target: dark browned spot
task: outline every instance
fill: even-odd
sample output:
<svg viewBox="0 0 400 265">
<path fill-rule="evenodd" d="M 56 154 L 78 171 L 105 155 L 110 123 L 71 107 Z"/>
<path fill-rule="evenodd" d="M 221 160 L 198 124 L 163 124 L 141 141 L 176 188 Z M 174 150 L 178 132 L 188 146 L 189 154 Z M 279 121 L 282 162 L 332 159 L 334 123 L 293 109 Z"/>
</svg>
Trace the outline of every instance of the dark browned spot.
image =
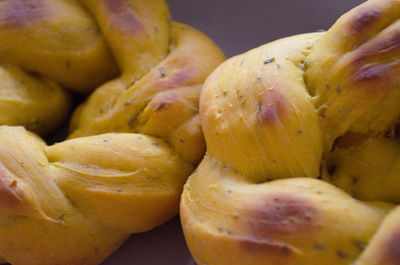
<svg viewBox="0 0 400 265">
<path fill-rule="evenodd" d="M 311 203 L 302 198 L 299 198 L 289 194 L 281 194 L 274 197 L 269 197 L 267 200 L 258 202 L 253 206 L 249 208 L 248 214 L 250 218 L 246 221 L 249 228 L 249 233 L 257 237 L 264 238 L 268 238 L 275 235 L 300 234 L 308 234 L 316 228 L 316 224 L 315 220 L 316 210 Z"/>
<path fill-rule="evenodd" d="M 9 0 L 5 1 L 3 9 L 4 14 L 0 20 L 0 23 L 10 27 L 15 27 L 26 26 L 30 25 L 34 22 L 45 19 L 45 7 L 41 0 Z"/>
<path fill-rule="evenodd" d="M 275 88 L 267 91 L 259 102 L 257 109 L 258 118 L 261 124 L 272 125 L 277 124 L 288 108 L 288 104 L 285 98 L 282 93 L 279 89 Z"/>
<path fill-rule="evenodd" d="M 269 259 L 272 265 L 279 261 L 279 264 L 283 264 L 289 259 L 293 259 L 295 255 L 299 254 L 298 250 L 294 246 L 287 242 L 283 242 L 276 237 L 290 235 L 291 238 L 295 238 L 301 235 L 308 237 L 311 231 L 316 227 L 314 219 L 316 210 L 308 203 L 303 199 L 294 197 L 290 195 L 279 194 L 278 196 L 270 197 L 263 201 L 257 202 L 248 208 L 246 215 L 240 218 L 239 221 L 243 227 L 245 232 L 241 236 L 236 238 L 240 247 L 245 251 L 254 253 L 256 255 L 265 255 Z"/>
<path fill-rule="evenodd" d="M 137 14 L 131 5 L 127 1 L 123 0 L 104 0 L 106 11 L 110 16 L 113 25 L 122 32 L 128 34 L 134 34 L 142 30 L 143 30 L 143 26 Z"/>
<path fill-rule="evenodd" d="M 156 85 L 159 89 L 159 91 L 164 91 L 175 88 L 181 86 L 187 86 L 192 85 L 195 80 L 196 76 L 196 73 L 193 68 L 184 66 L 184 67 L 177 71 L 175 71 L 168 75 L 162 78 L 157 78 Z"/>
<path fill-rule="evenodd" d="M 400 47 L 400 31 L 396 30 L 387 34 L 389 35 L 386 39 L 384 35 L 382 39 L 383 40 L 378 41 L 376 45 L 371 47 L 371 53 L 379 54 L 380 55 L 384 54 L 391 53 L 398 50 Z"/>
<path fill-rule="evenodd" d="M 396 33 L 385 39 L 383 38 L 376 42 L 371 42 L 371 44 L 360 49 L 359 50 L 351 66 L 353 68 L 354 74 L 352 78 L 352 83 L 357 86 L 362 84 L 362 88 L 368 90 L 365 92 L 377 94 L 378 93 L 383 95 L 398 87 L 398 82 L 397 78 L 399 69 L 399 61 L 396 60 L 392 61 L 384 61 L 382 60 L 393 52 L 393 50 L 400 50 L 400 33 Z M 398 57 L 393 56 L 395 60 Z"/>
<path fill-rule="evenodd" d="M 370 63 L 372 61 L 378 61 L 382 60 L 383 56 L 389 56 L 392 54 L 395 59 L 396 59 L 395 53 L 400 50 L 400 30 L 393 30 L 393 31 L 382 34 L 377 37 L 359 48 L 356 53 L 353 62 L 355 68 L 360 68 L 365 65 Z"/>
<path fill-rule="evenodd" d="M 381 254 L 381 263 L 379 264 L 392 265 L 399 265 L 400 263 L 400 230 L 398 229 L 387 235 L 387 239 L 382 242 L 381 249 L 377 252 Z"/>
<path fill-rule="evenodd" d="M 363 33 L 366 31 L 375 24 L 375 22 L 379 20 L 380 14 L 376 10 L 370 9 L 363 9 L 356 13 L 350 22 L 349 22 L 352 33 L 352 34 L 356 34 Z"/>
<path fill-rule="evenodd" d="M 390 62 L 392 63 L 382 64 L 366 65 L 357 72 L 354 76 L 354 77 L 353 81 L 356 83 L 367 82 L 367 84 L 371 84 L 371 89 L 380 88 L 378 89 L 389 88 L 387 87 L 380 87 L 382 86 L 377 87 L 375 82 L 386 83 L 387 83 L 394 78 L 390 78 L 393 74 L 397 67 L 398 63 L 399 62 Z"/>
</svg>

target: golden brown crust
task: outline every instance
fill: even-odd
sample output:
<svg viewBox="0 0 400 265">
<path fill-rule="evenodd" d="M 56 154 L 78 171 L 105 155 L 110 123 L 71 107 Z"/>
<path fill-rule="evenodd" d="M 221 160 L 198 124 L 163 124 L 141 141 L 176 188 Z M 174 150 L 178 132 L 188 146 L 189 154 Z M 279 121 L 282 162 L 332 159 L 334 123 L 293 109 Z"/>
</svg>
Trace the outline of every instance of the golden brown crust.
<svg viewBox="0 0 400 265">
<path fill-rule="evenodd" d="M 22 1 L 19 0 L 15 1 L 6 1 L 3 11 L 4 17 L 0 19 L 1 23 L 8 27 L 22 27 L 34 23 L 39 20 L 43 20 L 46 15 L 46 7 L 40 0 L 36 0 Z"/>
<path fill-rule="evenodd" d="M 398 103 L 400 99 L 399 30 L 400 0 L 369 0 L 343 16 L 324 34 L 313 33 L 295 36 L 267 44 L 230 59 L 218 67 L 207 80 L 203 89 L 200 104 L 200 112 L 208 153 L 185 185 L 181 201 L 181 221 L 189 248 L 197 263 L 211 265 L 284 265 L 313 264 L 336 265 L 375 265 L 400 264 L 398 237 L 400 214 L 399 206 L 400 170 L 398 125 L 400 114 Z"/>
<path fill-rule="evenodd" d="M 316 209 L 312 206 L 312 202 L 307 202 L 303 199 L 291 194 L 277 194 L 276 196 L 270 195 L 265 200 L 257 201 L 253 207 L 250 206 L 246 215 L 249 216 L 249 223 L 246 225 L 249 226 L 249 233 L 255 237 L 267 238 L 279 235 L 303 234 L 305 235 L 311 233 L 316 227 L 317 221 L 315 220 L 316 214 Z"/>
<path fill-rule="evenodd" d="M 258 109 L 258 115 L 261 123 L 270 126 L 277 123 L 283 118 L 280 117 L 284 115 L 288 108 L 288 103 L 279 88 L 273 88 L 266 92 L 260 100 L 258 104 L 259 104 Z"/>
<path fill-rule="evenodd" d="M 123 0 L 103 0 L 106 11 L 109 15 L 109 17 L 116 29 L 117 29 L 123 32 L 123 34 L 130 34 L 134 35 L 141 31 L 144 29 L 135 11 L 130 8 L 128 2 Z"/>
<path fill-rule="evenodd" d="M 0 79 L 9 90 L 0 90 L 0 114 L 10 113 L 9 103 L 18 100 L 29 107 L 24 108 L 25 117 L 11 112 L 24 121 L 39 117 L 30 128 L 38 130 L 51 121 L 47 115 L 62 117 L 69 103 L 64 92 L 56 83 L 84 92 L 100 85 L 77 110 L 72 121 L 70 139 L 50 146 L 21 127 L 0 126 L 0 257 L 14 265 L 97 265 L 119 247 L 130 234 L 147 231 L 167 221 L 178 213 L 180 196 L 186 179 L 204 154 L 205 144 L 199 121 L 198 106 L 200 90 L 207 76 L 224 58 L 223 53 L 209 38 L 191 27 L 175 22 L 170 22 L 168 8 L 164 0 L 83 0 L 77 1 L 53 0 L 11 1 L 0 1 L 0 15 L 8 11 L 8 17 L 0 21 L 0 59 L 11 63 L 0 70 Z M 0 124 L 16 125 L 21 123 L 10 121 L 0 115 Z M 35 44 L 27 46 L 25 36 L 29 36 Z M 25 69 L 48 77 L 32 75 L 20 69 Z M 46 63 L 37 64 L 38 58 Z"/>
</svg>

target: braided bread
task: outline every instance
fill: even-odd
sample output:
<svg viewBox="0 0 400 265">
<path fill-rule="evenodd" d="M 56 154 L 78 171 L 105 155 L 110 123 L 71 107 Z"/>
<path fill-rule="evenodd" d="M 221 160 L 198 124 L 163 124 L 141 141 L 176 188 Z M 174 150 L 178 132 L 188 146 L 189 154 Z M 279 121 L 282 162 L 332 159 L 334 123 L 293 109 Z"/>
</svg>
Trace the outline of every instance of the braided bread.
<svg viewBox="0 0 400 265">
<path fill-rule="evenodd" d="M 220 63 L 224 60 L 224 56 L 208 38 L 188 26 L 174 22 L 168 22 L 165 18 L 165 6 L 148 1 L 136 1 L 132 2 L 138 20 L 134 26 L 126 27 L 125 23 L 126 17 L 122 22 L 116 21 L 117 25 L 101 24 L 102 18 L 108 14 L 97 1 L 84 1 L 100 22 L 100 26 L 116 57 L 122 73 L 120 77 L 104 84 L 100 87 L 75 111 L 71 124 L 71 138 L 98 134 L 112 131 L 117 132 L 136 132 L 165 138 L 185 161 L 196 164 L 203 158 L 205 146 L 198 115 L 198 99 L 202 84 L 210 72 Z M 109 21 L 112 21 L 113 12 L 122 12 L 127 4 L 122 1 L 112 1 L 112 8 L 116 8 L 111 13 Z M 145 11 L 150 9 L 160 14 L 149 16 Z M 123 23 L 122 26 L 118 27 L 118 23 Z M 128 12 L 123 16 L 129 16 Z M 153 37 L 154 33 L 158 38 Z"/>
<path fill-rule="evenodd" d="M 201 95 L 200 114 L 208 153 L 185 186 L 181 201 L 181 218 L 186 240 L 198 265 L 254 265 L 258 264 L 289 265 L 333 264 L 382 265 L 400 264 L 400 208 L 395 206 L 400 202 L 398 119 L 400 112 L 398 103 L 400 99 L 399 28 L 400 0 L 369 0 L 340 18 L 328 32 L 304 34 L 275 41 L 228 60 L 216 69 L 206 81 Z"/>
<path fill-rule="evenodd" d="M 64 120 L 69 109 L 69 96 L 60 86 L 67 87 L 78 92 L 87 93 L 104 82 L 117 75 L 118 70 L 105 41 L 96 23 L 91 17 L 76 1 L 52 0 L 33 0 L 29 1 L 17 0 L 9 0 L 0 2 L 0 78 L 2 86 L 0 97 L 0 124 L 13 125 L 22 125 L 33 131 L 43 134 L 51 132 Z"/>
<path fill-rule="evenodd" d="M 71 139 L 49 146 L 34 134 L 21 127 L 0 126 L 0 257 L 14 265 L 97 265 L 120 246 L 130 234 L 149 230 L 165 222 L 177 214 L 183 185 L 204 153 L 205 145 L 198 118 L 198 100 L 201 86 L 208 74 L 224 59 L 224 55 L 214 43 L 201 33 L 185 25 L 169 21 L 168 8 L 163 0 L 28 0 L 0 1 L 0 11 L 8 15 L 15 38 L 8 34 L 0 44 L 0 54 L 19 71 L 33 71 L 46 76 L 37 78 L 56 87 L 56 83 L 86 93 L 95 86 L 101 85 L 76 111 L 71 126 Z M 31 37 L 33 45 L 18 37 L 18 32 Z M 47 108 L 51 115 L 57 115 L 57 109 L 50 110 L 50 104 Z M 36 90 L 31 93 L 38 98 Z"/>
</svg>

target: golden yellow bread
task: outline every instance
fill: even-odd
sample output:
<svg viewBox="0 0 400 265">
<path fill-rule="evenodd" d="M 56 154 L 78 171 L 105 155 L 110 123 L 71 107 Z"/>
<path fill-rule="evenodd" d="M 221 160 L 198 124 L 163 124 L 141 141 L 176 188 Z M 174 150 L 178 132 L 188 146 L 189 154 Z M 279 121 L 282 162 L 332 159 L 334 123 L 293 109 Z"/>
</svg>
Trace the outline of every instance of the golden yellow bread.
<svg viewBox="0 0 400 265">
<path fill-rule="evenodd" d="M 14 265 L 75 265 L 98 264 L 119 247 L 130 234 L 149 230 L 177 214 L 179 199 L 183 184 L 194 166 L 185 162 L 161 139 L 139 134 L 105 134 L 89 137 L 83 137 L 48 146 L 37 137 L 21 127 L 0 126 L 0 254 L 8 262 Z"/>
<path fill-rule="evenodd" d="M 60 86 L 82 93 L 87 93 L 118 74 L 118 69 L 105 40 L 96 22 L 88 11 L 76 1 L 70 0 L 6 0 L 0 2 L 0 83 L 2 88 L 0 92 L 0 125 L 22 125 L 41 134 L 49 133 L 61 122 L 65 120 L 69 107 L 70 97 Z"/>
<path fill-rule="evenodd" d="M 400 264 L 400 187 L 400 145 L 397 125 L 400 117 L 400 0 L 369 0 L 341 17 L 327 33 L 311 33 L 275 41 L 230 59 L 217 68 L 205 82 L 200 99 L 200 118 L 206 141 L 207 155 L 185 185 L 181 201 L 181 219 L 187 243 L 196 261 L 200 265 L 394 265 Z"/>
<path fill-rule="evenodd" d="M 164 138 L 171 146 L 185 161 L 196 164 L 201 160 L 204 154 L 205 146 L 198 115 L 198 103 L 200 91 L 202 84 L 211 71 L 225 59 L 221 51 L 205 36 L 191 27 L 175 22 L 168 22 L 168 10 L 162 1 L 131 1 L 134 10 L 123 12 L 129 6 L 123 1 L 111 1 L 105 5 L 100 2 L 87 0 L 83 1 L 99 21 L 107 21 L 107 24 L 99 24 L 121 70 L 121 76 L 100 86 L 74 113 L 70 127 L 71 133 L 70 138 L 92 135 L 109 132 L 133 132 L 146 134 Z M 117 13 L 125 19 L 121 20 L 113 18 Z M 130 20 L 136 23 L 127 25 L 125 20 Z M 152 10 L 153 14 L 150 17 L 146 10 Z"/>
<path fill-rule="evenodd" d="M 214 68 L 224 60 L 224 55 L 214 43 L 201 33 L 185 25 L 169 21 L 168 8 L 163 0 L 99 0 L 74 1 L 42 0 L 16 1 L 1 1 L 0 5 L 18 3 L 18 12 L 27 6 L 29 10 L 17 24 L 31 23 L 32 10 L 56 16 L 55 21 L 66 19 L 69 24 L 45 24 L 44 31 L 53 27 L 65 32 L 65 44 L 72 54 L 57 53 L 40 66 L 55 71 L 48 74 L 49 78 L 63 84 L 64 75 L 51 65 L 52 61 L 63 60 L 71 55 L 77 56 L 76 61 L 70 60 L 67 68 L 83 67 L 85 63 L 101 68 L 93 72 L 94 80 L 84 78 L 88 77 L 80 71 L 70 73 L 76 77 L 64 86 L 79 88 L 88 88 L 86 80 L 98 84 L 118 67 L 120 76 L 100 86 L 76 112 L 71 126 L 72 132 L 70 139 L 63 142 L 48 146 L 37 136 L 21 127 L 0 126 L 0 257 L 13 265 L 97 265 L 119 247 L 130 234 L 149 230 L 165 222 L 177 214 L 179 207 L 179 202 L 184 183 L 204 154 L 205 145 L 199 122 L 198 105 L 200 90 L 205 79 Z M 77 48 L 89 38 L 88 57 L 79 64 L 79 57 L 86 55 Z M 36 52 L 45 51 L 48 43 L 32 42 L 31 49 L 42 47 Z M 43 57 L 32 52 L 31 59 L 24 67 L 29 68 L 29 63 Z M 71 19 L 76 15 L 80 15 L 82 21 Z M 75 39 L 77 47 L 67 42 Z M 84 21 L 85 30 L 78 31 Z M 70 29 L 75 37 L 67 35 Z M 20 44 L 16 38 L 15 48 Z M 54 23 L 47 18 L 45 23 Z M 57 111 L 49 109 L 51 115 Z"/>
</svg>

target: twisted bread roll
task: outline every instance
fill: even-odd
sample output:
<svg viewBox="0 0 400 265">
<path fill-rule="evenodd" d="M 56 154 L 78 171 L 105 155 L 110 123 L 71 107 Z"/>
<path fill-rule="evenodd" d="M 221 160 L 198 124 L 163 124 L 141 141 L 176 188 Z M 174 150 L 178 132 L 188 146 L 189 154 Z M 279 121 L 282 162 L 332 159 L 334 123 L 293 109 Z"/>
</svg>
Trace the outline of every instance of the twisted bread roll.
<svg viewBox="0 0 400 265">
<path fill-rule="evenodd" d="M 23 125 L 36 132 L 43 134 L 52 131 L 60 122 L 64 121 L 69 107 L 69 95 L 62 89 L 60 85 L 82 93 L 87 93 L 117 74 L 118 70 L 101 32 L 89 13 L 82 8 L 76 1 L 52 0 L 7 0 L 0 3 L 0 80 L 2 87 L 0 94 L 0 124 L 15 125 Z"/>
<path fill-rule="evenodd" d="M 146 231 L 176 215 L 181 190 L 186 178 L 193 168 L 191 164 L 183 162 L 163 140 L 139 134 L 106 134 L 66 141 L 49 147 L 39 139 L 21 127 L 0 126 L 0 133 L 0 252 L 3 258 L 12 264 L 98 264 L 119 247 L 131 233 Z"/>
<path fill-rule="evenodd" d="M 131 1 L 132 10 L 124 11 L 128 6 L 128 2 L 120 1 L 111 1 L 105 5 L 97 1 L 83 1 L 99 21 L 108 21 L 106 24 L 99 23 L 121 69 L 121 76 L 99 87 L 75 112 L 71 124 L 71 138 L 109 132 L 136 132 L 164 138 L 178 153 L 185 161 L 196 164 L 202 159 L 205 147 L 198 116 L 198 99 L 202 83 L 213 69 L 224 60 L 224 56 L 207 37 L 190 27 L 174 22 L 167 22 L 166 17 L 167 11 L 165 6 L 153 1 Z M 120 11 L 125 20 L 117 20 L 113 18 Z M 153 10 L 154 15 L 148 16 L 145 10 Z M 132 20 L 132 24 L 126 24 L 126 20 Z M 106 15 L 109 20 L 102 20 Z"/>
<path fill-rule="evenodd" d="M 185 186 L 181 202 L 181 218 L 186 239 L 193 256 L 199 265 L 253 265 L 257 264 L 290 265 L 332 264 L 383 265 L 400 264 L 400 209 L 395 205 L 400 202 L 399 159 L 397 126 L 400 112 L 398 104 L 400 97 L 399 30 L 400 0 L 370 0 L 341 17 L 327 33 L 314 33 L 296 36 L 270 43 L 228 60 L 215 70 L 206 81 L 200 102 L 200 113 L 207 146 L 207 155 Z"/>
<path fill-rule="evenodd" d="M 206 77 L 225 57 L 215 44 L 201 33 L 185 25 L 168 21 L 168 10 L 163 0 L 89 0 L 83 1 L 31 0 L 11 2 L 19 3 L 18 10 L 29 7 L 26 13 L 22 12 L 17 25 L 33 20 L 32 15 L 47 11 L 50 16 L 54 10 L 60 13 L 60 19 L 68 19 L 73 24 L 64 30 L 71 30 L 74 35 L 67 38 L 77 45 L 89 38 L 89 58 L 83 62 L 114 71 L 114 62 L 107 63 L 108 53 L 97 53 L 106 50 L 107 44 L 121 72 L 120 77 L 104 84 L 77 110 L 72 123 L 72 139 L 48 147 L 40 138 L 20 127 L 0 126 L 0 256 L 13 265 L 82 265 L 98 264 L 119 247 L 130 234 L 144 231 L 154 228 L 177 214 L 184 182 L 204 153 L 205 146 L 198 119 L 198 99 L 202 83 Z M 71 8 L 87 19 L 87 23 L 93 23 L 91 16 L 98 22 L 101 33 L 95 28 L 79 31 L 81 22 L 73 20 L 74 14 L 69 12 Z M 72 81 L 83 86 L 82 76 L 77 75 Z M 76 61 L 70 61 L 69 67 L 84 67 Z M 62 75 L 54 74 L 53 78 L 59 82 L 64 81 Z M 75 55 L 79 58 L 84 55 L 78 49 Z M 99 70 L 98 74 L 105 78 L 106 74 Z M 91 55 L 96 61 L 89 61 Z"/>
</svg>

